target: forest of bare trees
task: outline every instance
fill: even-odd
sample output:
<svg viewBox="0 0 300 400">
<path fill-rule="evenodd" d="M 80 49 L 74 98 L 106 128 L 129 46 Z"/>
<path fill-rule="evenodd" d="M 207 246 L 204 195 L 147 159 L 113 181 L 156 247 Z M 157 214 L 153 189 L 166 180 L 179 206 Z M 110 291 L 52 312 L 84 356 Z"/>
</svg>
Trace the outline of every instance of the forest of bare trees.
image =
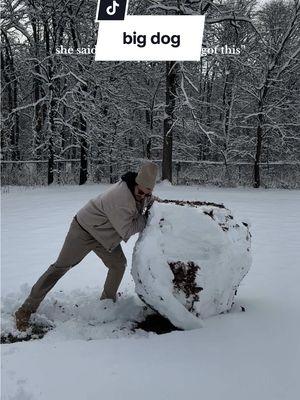
<svg viewBox="0 0 300 400">
<path fill-rule="evenodd" d="M 126 170 L 135 169 L 142 159 L 156 160 L 161 166 L 161 177 L 175 183 L 211 183 L 221 185 L 250 185 L 254 187 L 300 187 L 300 0 L 270 0 L 266 2 L 251 0 L 130 0 L 129 14 L 205 14 L 206 18 L 202 56 L 200 62 L 95 62 L 90 50 L 95 47 L 98 27 L 95 21 L 97 0 L 2 0 L 1 45 L 1 68 L 2 126 L 1 135 L 2 183 L 7 184 L 45 184 L 58 183 L 113 182 Z M 58 54 L 58 48 L 72 48 L 75 54 Z M 221 54 L 220 48 L 239 49 L 238 53 Z"/>
</svg>

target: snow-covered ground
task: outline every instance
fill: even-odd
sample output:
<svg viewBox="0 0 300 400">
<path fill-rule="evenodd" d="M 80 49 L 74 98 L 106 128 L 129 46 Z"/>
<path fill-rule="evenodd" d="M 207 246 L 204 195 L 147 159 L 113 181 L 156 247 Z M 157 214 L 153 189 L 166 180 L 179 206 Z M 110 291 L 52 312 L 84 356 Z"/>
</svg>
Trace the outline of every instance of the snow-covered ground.
<svg viewBox="0 0 300 400">
<path fill-rule="evenodd" d="M 208 400 L 254 400 L 295 400 L 300 392 L 299 368 L 300 358 L 300 292 L 299 288 L 300 276 L 299 248 L 300 236 L 300 191 L 276 190 L 228 189 L 158 185 L 155 192 L 162 198 L 222 202 L 240 219 L 251 221 L 253 263 L 250 272 L 242 282 L 232 312 L 206 319 L 202 328 L 190 331 L 178 331 L 163 335 L 130 330 L 132 321 L 140 319 L 144 307 L 136 295 L 130 271 L 131 255 L 136 236 L 123 246 L 128 262 L 128 267 L 120 289 L 122 295 L 116 304 L 98 301 L 106 273 L 105 267 L 92 252 L 84 261 L 65 275 L 41 305 L 37 317 L 38 322 L 53 320 L 56 327 L 40 340 L 2 345 L 2 400 L 51 400 L 55 399 L 158 400 L 201 398 Z M 33 283 L 56 258 L 73 215 L 87 200 L 106 189 L 108 185 L 86 185 L 31 189 L 11 188 L 2 198 L 2 332 L 13 330 L 12 312 L 21 304 Z"/>
</svg>

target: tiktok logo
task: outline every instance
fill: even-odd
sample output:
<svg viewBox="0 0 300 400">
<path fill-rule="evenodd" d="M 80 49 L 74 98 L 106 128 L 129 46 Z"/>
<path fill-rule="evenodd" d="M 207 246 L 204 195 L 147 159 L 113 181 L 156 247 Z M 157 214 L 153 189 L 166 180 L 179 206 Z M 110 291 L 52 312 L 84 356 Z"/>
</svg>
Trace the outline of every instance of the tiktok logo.
<svg viewBox="0 0 300 400">
<path fill-rule="evenodd" d="M 115 1 L 113 1 L 113 5 L 112 6 L 108 6 L 106 10 L 106 13 L 109 15 L 114 15 L 116 13 L 117 7 L 121 6 Z"/>
<path fill-rule="evenodd" d="M 127 0 L 98 0 L 97 12 L 96 21 L 107 20 L 124 20 L 125 16 L 127 12 Z"/>
</svg>

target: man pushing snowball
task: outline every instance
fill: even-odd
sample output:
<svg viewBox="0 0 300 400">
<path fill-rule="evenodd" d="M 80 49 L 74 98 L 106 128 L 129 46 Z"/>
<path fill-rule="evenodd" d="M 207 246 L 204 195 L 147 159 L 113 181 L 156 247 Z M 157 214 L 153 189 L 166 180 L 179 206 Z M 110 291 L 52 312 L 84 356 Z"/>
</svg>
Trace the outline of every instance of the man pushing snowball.
<svg viewBox="0 0 300 400">
<path fill-rule="evenodd" d="M 82 208 L 78 212 L 73 219 L 58 258 L 37 281 L 33 287 L 28 297 L 15 314 L 17 330 L 24 331 L 29 327 L 29 321 L 31 314 L 35 313 L 45 296 L 65 273 L 80 262 L 90 251 L 94 251 L 108 269 L 107 276 L 100 299 L 110 299 L 114 301 L 126 267 L 126 259 L 120 244 L 122 240 L 126 242 L 133 235 L 143 230 L 147 221 L 148 210 L 153 203 L 152 191 L 155 185 L 157 174 L 157 165 L 150 161 L 143 164 L 138 173 L 128 172 L 122 176 L 120 181 L 115 184 L 109 189 L 90 201 Z"/>
</svg>

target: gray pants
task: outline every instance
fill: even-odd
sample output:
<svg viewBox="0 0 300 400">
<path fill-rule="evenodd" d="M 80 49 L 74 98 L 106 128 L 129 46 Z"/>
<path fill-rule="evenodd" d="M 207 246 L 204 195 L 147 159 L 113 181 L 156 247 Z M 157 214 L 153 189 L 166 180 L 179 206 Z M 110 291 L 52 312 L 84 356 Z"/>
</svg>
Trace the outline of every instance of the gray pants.
<svg viewBox="0 0 300 400">
<path fill-rule="evenodd" d="M 110 253 L 86 231 L 82 228 L 75 219 L 73 219 L 62 249 L 56 262 L 50 266 L 46 272 L 42 275 L 32 288 L 30 294 L 21 307 L 34 313 L 46 295 L 54 286 L 61 277 L 70 269 L 79 263 L 90 251 L 94 251 L 107 267 L 108 271 L 101 299 L 116 299 L 116 294 L 124 273 L 126 265 L 126 260 L 120 244 Z"/>
</svg>

